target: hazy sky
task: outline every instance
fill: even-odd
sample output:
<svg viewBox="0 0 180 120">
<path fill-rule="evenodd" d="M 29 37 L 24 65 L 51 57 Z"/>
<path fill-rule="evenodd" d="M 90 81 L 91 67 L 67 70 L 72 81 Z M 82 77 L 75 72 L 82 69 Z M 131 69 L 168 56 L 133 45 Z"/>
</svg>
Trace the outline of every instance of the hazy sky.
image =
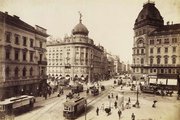
<svg viewBox="0 0 180 120">
<path fill-rule="evenodd" d="M 93 39 L 95 44 L 99 44 L 103 45 L 105 49 L 106 49 L 115 55 L 119 55 L 121 60 L 127 62 L 132 63 L 133 32 L 134 23 L 140 11 L 143 7 L 143 3 L 147 2 L 149 0 L 0 0 L 0 11 L 7 12 L 11 15 L 16 15 L 20 17 L 20 19 L 24 21 L 33 26 L 37 24 L 47 29 L 47 33 L 55 37 L 64 38 L 65 34 L 71 35 L 71 32 L 74 27 L 79 21 L 79 16 L 78 11 L 82 11 L 81 12 L 83 16 L 82 19 L 82 23 L 88 28 L 89 32 L 89 37 Z M 172 21 L 175 23 L 180 23 L 180 0 L 155 0 L 155 5 L 159 10 L 161 14 L 164 19 L 165 23 L 168 21 Z"/>
</svg>

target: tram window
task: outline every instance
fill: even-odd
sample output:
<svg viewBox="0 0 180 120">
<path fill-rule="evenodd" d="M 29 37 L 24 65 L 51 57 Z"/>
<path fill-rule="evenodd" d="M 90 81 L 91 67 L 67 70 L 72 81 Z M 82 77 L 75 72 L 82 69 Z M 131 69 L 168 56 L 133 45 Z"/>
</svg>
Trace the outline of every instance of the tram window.
<svg viewBox="0 0 180 120">
<path fill-rule="evenodd" d="M 3 111 L 4 110 L 2 105 L 1 107 L 0 105 L 0 111 Z"/>
</svg>

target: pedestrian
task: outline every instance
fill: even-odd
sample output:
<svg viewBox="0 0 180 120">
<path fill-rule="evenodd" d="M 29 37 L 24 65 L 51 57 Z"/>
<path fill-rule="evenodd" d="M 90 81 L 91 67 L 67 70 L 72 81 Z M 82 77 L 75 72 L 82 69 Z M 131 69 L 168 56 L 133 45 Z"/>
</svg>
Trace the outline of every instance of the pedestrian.
<svg viewBox="0 0 180 120">
<path fill-rule="evenodd" d="M 99 110 L 98 106 L 96 110 L 97 116 L 99 115 Z"/>
<path fill-rule="evenodd" d="M 117 102 L 115 100 L 114 104 L 116 110 L 117 107 Z"/>
<path fill-rule="evenodd" d="M 101 108 L 104 112 L 104 102 L 101 107 Z"/>
<path fill-rule="evenodd" d="M 116 95 L 116 100 L 118 100 L 118 95 Z"/>
<path fill-rule="evenodd" d="M 110 95 L 108 95 L 108 99 L 110 99 Z"/>
<path fill-rule="evenodd" d="M 113 93 L 111 93 L 112 98 L 114 98 Z"/>
<path fill-rule="evenodd" d="M 156 102 L 158 101 L 154 100 L 153 103 L 152 107 L 155 108 L 156 106 Z"/>
<path fill-rule="evenodd" d="M 122 113 L 120 109 L 118 111 L 119 120 L 121 117 L 121 115 Z"/>
<path fill-rule="evenodd" d="M 131 116 L 132 120 L 135 120 L 135 116 L 133 112 Z"/>
<path fill-rule="evenodd" d="M 87 89 L 86 93 L 89 94 L 89 89 Z"/>
<path fill-rule="evenodd" d="M 129 96 L 128 102 L 130 103 L 131 101 Z"/>
</svg>

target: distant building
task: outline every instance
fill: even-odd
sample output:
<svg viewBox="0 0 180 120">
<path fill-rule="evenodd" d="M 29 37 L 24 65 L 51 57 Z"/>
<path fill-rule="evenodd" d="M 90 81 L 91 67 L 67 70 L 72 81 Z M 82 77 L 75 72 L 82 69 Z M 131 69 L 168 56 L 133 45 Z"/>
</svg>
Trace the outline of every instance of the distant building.
<svg viewBox="0 0 180 120">
<path fill-rule="evenodd" d="M 159 11 L 155 6 L 155 3 L 151 2 L 147 2 L 149 3 L 144 4 L 142 9 L 139 14 L 135 22 L 134 27 L 134 34 L 133 57 L 133 63 L 132 67 L 134 75 L 139 79 L 145 76 L 149 76 L 152 75 L 156 76 L 160 78 L 176 78 L 178 73 L 179 71 L 180 73 L 180 24 L 167 23 L 167 25 L 164 25 L 164 21 Z"/>
<path fill-rule="evenodd" d="M 105 63 L 104 49 L 103 47 L 99 45 L 97 46 L 95 45 L 93 40 L 87 36 L 89 32 L 88 29 L 82 24 L 81 15 L 80 18 L 79 22 L 74 28 L 72 31 L 72 35 L 71 36 L 67 36 L 61 41 L 52 41 L 48 42 L 47 47 L 47 54 L 48 62 L 47 71 L 49 76 L 52 76 L 58 78 L 64 77 L 68 79 L 74 80 L 82 80 L 88 82 L 93 82 L 104 78 L 105 74 L 105 70 L 104 61 Z"/>
<path fill-rule="evenodd" d="M 0 13 L 0 55 L 1 53 L 0 60 L 0 98 L 2 99 L 13 96 L 24 94 L 30 94 L 37 95 L 43 88 L 44 90 L 43 85 L 46 81 L 46 67 L 47 63 L 46 58 L 46 39 L 48 36 L 45 29 L 41 27 L 36 25 L 36 28 L 35 28 L 21 20 L 18 16 L 10 16 L 6 11 L 5 13 L 1 12 Z"/>
<path fill-rule="evenodd" d="M 113 74 L 118 75 L 121 73 L 121 69 L 120 60 L 119 56 L 115 55 L 113 55 L 114 63 L 114 71 L 115 73 Z"/>
</svg>

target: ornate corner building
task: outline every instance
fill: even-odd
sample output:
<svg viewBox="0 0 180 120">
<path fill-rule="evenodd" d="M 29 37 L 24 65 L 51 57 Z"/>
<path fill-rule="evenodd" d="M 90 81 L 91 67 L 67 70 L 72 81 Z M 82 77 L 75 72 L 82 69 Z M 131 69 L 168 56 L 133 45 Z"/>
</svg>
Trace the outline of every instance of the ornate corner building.
<svg viewBox="0 0 180 120">
<path fill-rule="evenodd" d="M 45 29 L 41 27 L 36 25 L 36 27 L 35 28 L 21 20 L 18 16 L 12 16 L 7 13 L 0 12 L 0 97 L 1 99 L 13 96 L 25 94 L 29 94 L 38 95 L 38 91 L 39 93 L 43 88 L 43 84 L 46 83 L 47 76 L 46 75 L 46 67 L 47 63 L 46 56 L 46 39 L 48 36 Z"/>
<path fill-rule="evenodd" d="M 96 46 L 91 38 L 88 37 L 88 33 L 89 33 L 88 29 L 82 24 L 81 15 L 80 18 L 79 22 L 74 28 L 72 31 L 72 35 L 71 36 L 67 36 L 61 41 L 49 41 L 47 44 L 47 59 L 48 57 L 47 73 L 49 76 L 60 77 L 70 78 L 72 80 L 79 80 L 79 78 L 90 82 L 97 81 L 97 80 L 105 78 L 105 75 L 107 75 L 106 70 L 107 70 L 105 66 L 106 58 L 105 54 L 104 53 L 104 49 L 101 45 Z"/>
<path fill-rule="evenodd" d="M 147 2 L 147 3 L 143 5 L 143 9 L 140 12 L 136 20 L 135 19 L 134 30 L 133 52 L 132 58 L 133 56 L 133 63 L 131 67 L 132 67 L 134 75 L 138 79 L 143 77 L 144 75 L 147 76 L 153 75 L 158 77 L 159 78 L 176 78 L 178 73 L 179 71 L 180 73 L 180 24 L 175 24 L 167 22 L 167 25 L 164 25 L 164 21 L 159 11 L 155 6 L 155 2 Z"/>
</svg>

